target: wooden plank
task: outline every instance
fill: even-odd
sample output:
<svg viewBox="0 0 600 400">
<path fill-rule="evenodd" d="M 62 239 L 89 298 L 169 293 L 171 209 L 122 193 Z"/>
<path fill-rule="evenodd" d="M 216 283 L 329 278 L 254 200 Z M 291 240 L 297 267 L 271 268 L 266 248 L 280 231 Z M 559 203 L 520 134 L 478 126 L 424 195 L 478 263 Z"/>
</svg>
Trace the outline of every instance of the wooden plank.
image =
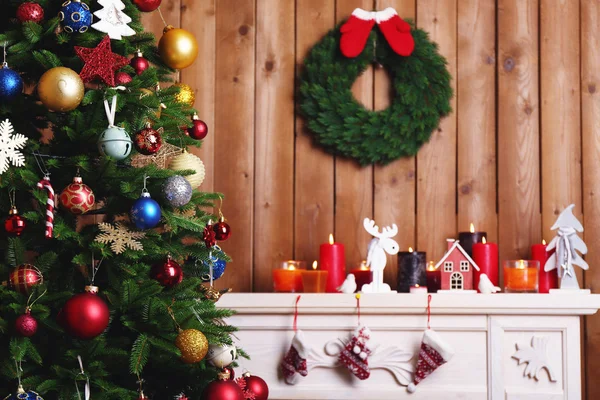
<svg viewBox="0 0 600 400">
<path fill-rule="evenodd" d="M 420 251 L 427 251 L 429 259 L 435 260 L 440 259 L 447 248 L 445 239 L 457 237 L 456 199 L 456 113 L 454 112 L 441 121 L 438 130 L 433 132 L 431 140 L 421 148 L 417 156 L 417 246 Z M 445 56 L 448 62 L 448 68 L 452 76 L 456 77 L 457 39 L 457 7 L 456 0 L 417 0 L 417 21 L 419 27 L 429 32 L 431 40 L 438 42 L 441 54 Z M 453 110 L 456 110 L 456 95 L 451 102 Z M 453 80 L 451 84 L 455 87 L 457 81 Z"/>
<path fill-rule="evenodd" d="M 254 113 L 255 71 L 254 67 L 255 47 L 255 4 L 253 0 L 218 0 L 216 8 L 216 83 L 215 126 L 215 154 L 214 189 L 226 195 L 223 211 L 232 227 L 233 234 L 229 240 L 222 243 L 222 247 L 234 259 L 227 268 L 232 272 L 224 275 L 219 282 L 219 286 L 232 288 L 236 291 L 250 291 L 252 283 L 253 238 L 254 156 Z"/>
<path fill-rule="evenodd" d="M 600 286 L 600 271 L 597 267 L 600 263 L 600 249 L 592 243 L 598 243 L 600 236 L 600 202 L 598 198 L 600 191 L 600 97 L 598 93 L 600 89 L 600 74 L 598 70 L 598 63 L 600 59 L 600 4 L 593 0 L 581 0 L 581 45 L 582 59 L 581 72 L 582 108 L 583 194 L 585 240 L 588 244 L 589 251 L 586 258 L 591 267 L 585 274 L 585 286 L 597 293 Z M 584 353 L 591 356 L 586 357 L 585 377 L 587 385 L 585 398 L 590 399 L 600 398 L 600 387 L 596 383 L 600 378 L 600 359 L 590 355 L 600 354 L 600 315 L 586 317 L 585 332 L 585 344 Z"/>
<path fill-rule="evenodd" d="M 540 171 L 539 120 L 540 116 L 539 93 L 539 75 L 538 16 L 539 0 L 501 0 L 498 4 L 498 31 L 503 32 L 498 38 L 498 185 L 499 211 L 499 240 L 500 260 L 529 258 L 531 244 L 541 242 L 540 180 Z"/>
<path fill-rule="evenodd" d="M 198 41 L 199 53 L 199 58 L 193 66 L 181 71 L 181 81 L 189 85 L 194 90 L 196 98 L 195 107 L 199 116 L 209 126 L 209 134 L 202 142 L 201 147 L 189 148 L 189 151 L 197 155 L 203 160 L 206 171 L 206 177 L 199 190 L 210 192 L 214 190 L 214 147 L 215 135 L 219 134 L 215 130 L 215 59 L 216 45 L 215 39 L 216 29 L 216 9 L 215 0 L 196 1 L 192 0 L 181 0 L 181 19 L 182 27 L 193 33 Z"/>
<path fill-rule="evenodd" d="M 458 0 L 458 7 L 457 105 L 458 123 L 457 144 L 458 190 L 458 231 L 468 230 L 470 223 L 474 223 L 477 230 L 487 231 L 489 240 L 496 241 L 498 220 L 496 210 L 496 118 L 495 74 L 496 64 L 495 37 L 495 0 Z"/>
<path fill-rule="evenodd" d="M 334 164 L 333 157 L 324 152 L 321 148 L 313 145 L 311 134 L 307 131 L 304 119 L 298 115 L 296 119 L 295 166 L 295 226 L 294 251 L 296 259 L 310 261 L 318 259 L 319 245 L 327 240 L 328 234 L 334 232 Z M 310 50 L 335 24 L 335 0 L 296 0 L 296 49 L 297 75 L 300 74 L 304 58 Z"/>
<path fill-rule="evenodd" d="M 363 229 L 363 221 L 365 217 L 371 217 L 373 213 L 373 170 L 372 166 L 362 167 L 352 160 L 337 158 L 335 162 L 335 229 L 336 241 L 346 244 L 346 262 L 349 269 L 358 266 L 362 260 L 366 259 L 367 245 L 372 237 Z M 356 99 L 371 110 L 373 106 L 373 70 L 371 66 L 355 82 L 352 89 Z M 374 7 L 374 0 L 336 0 L 336 19 L 338 23 L 347 19 L 354 9 L 358 7 L 369 10 Z"/>
<path fill-rule="evenodd" d="M 415 156 L 394 161 L 386 166 L 374 166 L 374 217 L 379 225 L 389 225 L 395 222 L 399 227 L 399 232 L 396 238 L 402 249 L 410 247 L 416 248 L 416 230 L 415 219 L 416 209 L 415 198 L 416 184 L 415 180 L 416 174 L 416 161 Z M 374 109 L 385 109 L 390 103 L 390 79 L 386 69 L 376 68 L 374 74 Z M 395 8 L 401 18 L 414 20 L 416 15 L 416 0 L 377 0 L 376 9 L 381 11 L 387 7 Z M 397 256 L 388 256 L 388 263 L 384 273 L 385 282 L 393 288 L 397 286 Z"/>
<path fill-rule="evenodd" d="M 294 38 L 295 0 L 257 0 L 256 72 L 255 129 L 255 166 L 256 170 L 255 189 L 254 268 L 254 291 L 272 291 L 272 269 L 276 264 L 293 256 L 294 192 L 294 84 L 295 65 Z"/>
</svg>

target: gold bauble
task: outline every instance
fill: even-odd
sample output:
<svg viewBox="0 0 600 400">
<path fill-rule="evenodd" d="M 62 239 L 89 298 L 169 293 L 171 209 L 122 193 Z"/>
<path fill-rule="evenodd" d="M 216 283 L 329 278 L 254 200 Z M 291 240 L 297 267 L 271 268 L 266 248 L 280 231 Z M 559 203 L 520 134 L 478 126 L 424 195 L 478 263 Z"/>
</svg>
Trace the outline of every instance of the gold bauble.
<svg viewBox="0 0 600 400">
<path fill-rule="evenodd" d="M 159 42 L 158 47 L 161 58 L 168 67 L 175 69 L 182 69 L 190 66 L 195 60 L 198 54 L 198 44 L 193 34 L 186 30 L 169 25 L 164 28 L 163 34 Z"/>
<path fill-rule="evenodd" d="M 85 90 L 83 81 L 75 71 L 69 68 L 63 67 L 57 67 L 47 70 L 41 77 L 38 83 L 37 89 L 40 100 L 49 110 L 54 111 L 65 112 L 73 110 L 78 107 L 83 98 Z"/>
<path fill-rule="evenodd" d="M 195 100 L 195 94 L 193 89 L 188 85 L 184 83 L 178 83 L 173 85 L 179 88 L 179 93 L 175 95 L 175 100 L 179 103 L 183 104 L 189 107 L 193 107 Z"/>
<path fill-rule="evenodd" d="M 180 332 L 175 340 L 175 344 L 182 354 L 181 359 L 184 363 L 189 364 L 200 362 L 207 354 L 209 345 L 207 339 L 203 333 L 195 329 L 185 329 Z"/>
<path fill-rule="evenodd" d="M 199 187 L 205 179 L 205 168 L 202 160 L 198 157 L 186 151 L 173 158 L 172 158 L 169 164 L 169 169 L 176 171 L 187 170 L 192 170 L 197 172 L 195 174 L 184 176 L 185 179 L 189 182 L 193 189 Z"/>
</svg>

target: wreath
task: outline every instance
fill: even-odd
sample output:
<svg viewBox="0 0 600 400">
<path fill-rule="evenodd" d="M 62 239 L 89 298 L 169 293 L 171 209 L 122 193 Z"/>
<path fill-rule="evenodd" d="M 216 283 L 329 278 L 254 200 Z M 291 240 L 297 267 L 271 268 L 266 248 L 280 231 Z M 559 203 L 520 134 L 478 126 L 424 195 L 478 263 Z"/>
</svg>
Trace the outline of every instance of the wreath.
<svg viewBox="0 0 600 400">
<path fill-rule="evenodd" d="M 300 109 L 307 121 L 308 128 L 314 135 L 314 140 L 329 153 L 354 159 L 363 166 L 374 163 L 385 164 L 401 157 L 415 155 L 419 149 L 431 136 L 432 131 L 438 127 L 440 119 L 451 112 L 450 100 L 453 94 L 450 82 L 451 78 L 445 58 L 439 54 L 437 44 L 431 41 L 425 31 L 415 28 L 412 22 L 403 21 L 392 8 L 379 12 L 368 12 L 357 8 L 348 20 L 331 31 L 312 48 L 305 61 L 300 83 Z M 369 110 L 356 100 L 351 90 L 352 84 L 374 61 L 387 70 L 391 77 L 393 96 L 389 107 L 380 111 Z M 376 23 L 379 29 L 372 29 Z"/>
</svg>

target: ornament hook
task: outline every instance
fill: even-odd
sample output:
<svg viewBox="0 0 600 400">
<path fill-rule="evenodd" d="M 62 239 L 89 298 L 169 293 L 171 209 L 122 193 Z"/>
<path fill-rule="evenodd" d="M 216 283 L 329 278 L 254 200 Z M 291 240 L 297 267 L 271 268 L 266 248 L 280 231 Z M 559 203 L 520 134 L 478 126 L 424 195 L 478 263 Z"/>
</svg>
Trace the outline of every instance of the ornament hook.
<svg viewBox="0 0 600 400">
<path fill-rule="evenodd" d="M 3 44 L 3 62 L 2 66 L 4 67 L 8 67 L 8 64 L 6 60 L 7 54 L 6 48 L 7 44 L 6 40 Z"/>
<path fill-rule="evenodd" d="M 148 189 L 147 188 L 147 181 L 150 177 L 150 176 L 145 174 L 144 177 L 144 179 L 142 193 L 149 193 Z"/>
<path fill-rule="evenodd" d="M 85 400 L 89 400 L 91 396 L 90 387 L 90 383 L 89 376 L 85 373 L 82 359 L 80 355 L 78 355 L 77 358 L 79 363 L 80 369 L 80 373 L 77 374 L 75 378 L 75 385 L 78 399 L 81 400 L 81 397 L 80 392 L 78 386 L 78 378 L 81 376 L 85 378 L 86 382 L 84 390 L 84 394 Z"/>
</svg>

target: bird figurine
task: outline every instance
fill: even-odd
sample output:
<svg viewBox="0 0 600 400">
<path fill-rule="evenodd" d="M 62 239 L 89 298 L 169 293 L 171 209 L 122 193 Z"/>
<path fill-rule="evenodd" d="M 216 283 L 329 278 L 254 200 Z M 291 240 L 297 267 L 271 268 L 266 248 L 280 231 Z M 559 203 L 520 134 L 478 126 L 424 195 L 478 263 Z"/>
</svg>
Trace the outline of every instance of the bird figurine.
<svg viewBox="0 0 600 400">
<path fill-rule="evenodd" d="M 356 280 L 354 274 L 348 274 L 345 280 L 342 285 L 337 288 L 337 291 L 343 293 L 353 293 L 357 290 L 357 285 Z"/>
<path fill-rule="evenodd" d="M 479 283 L 478 288 L 480 293 L 485 294 L 489 294 L 498 292 L 501 290 L 499 286 L 494 286 L 486 274 L 481 274 Z"/>
</svg>

